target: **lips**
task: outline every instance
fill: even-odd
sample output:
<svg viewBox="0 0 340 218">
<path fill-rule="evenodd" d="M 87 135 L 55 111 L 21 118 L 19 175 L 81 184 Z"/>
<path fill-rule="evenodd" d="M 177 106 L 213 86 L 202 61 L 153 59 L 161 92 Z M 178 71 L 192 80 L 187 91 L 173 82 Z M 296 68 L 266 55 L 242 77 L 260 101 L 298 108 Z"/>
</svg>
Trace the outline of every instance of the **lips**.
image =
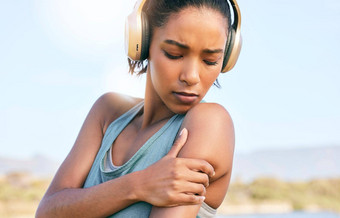
<svg viewBox="0 0 340 218">
<path fill-rule="evenodd" d="M 197 99 L 199 95 L 195 93 L 187 92 L 173 92 L 173 93 L 177 100 L 185 104 L 189 104 L 194 103 Z"/>
</svg>

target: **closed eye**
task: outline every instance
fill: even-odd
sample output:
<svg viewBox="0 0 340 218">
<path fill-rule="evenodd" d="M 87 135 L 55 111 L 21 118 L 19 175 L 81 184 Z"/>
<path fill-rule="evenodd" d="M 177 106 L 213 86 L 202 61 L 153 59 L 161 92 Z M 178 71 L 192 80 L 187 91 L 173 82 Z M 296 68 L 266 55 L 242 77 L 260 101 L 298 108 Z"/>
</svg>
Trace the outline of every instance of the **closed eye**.
<svg viewBox="0 0 340 218">
<path fill-rule="evenodd" d="M 217 61 L 213 62 L 205 60 L 203 61 L 208 65 L 216 65 L 219 63 Z"/>
<path fill-rule="evenodd" d="M 163 51 L 164 54 L 167 58 L 175 60 L 178 59 L 182 58 L 184 56 L 178 55 L 179 56 L 169 54 L 169 53 L 164 50 Z"/>
</svg>

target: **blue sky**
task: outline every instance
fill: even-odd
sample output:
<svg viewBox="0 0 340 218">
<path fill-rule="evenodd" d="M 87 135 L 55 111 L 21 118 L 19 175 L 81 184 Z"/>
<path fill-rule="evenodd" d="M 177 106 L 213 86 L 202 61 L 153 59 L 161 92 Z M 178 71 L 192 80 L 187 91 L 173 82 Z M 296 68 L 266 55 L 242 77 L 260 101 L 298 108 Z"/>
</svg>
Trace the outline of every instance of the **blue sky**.
<svg viewBox="0 0 340 218">
<path fill-rule="evenodd" d="M 116 91 L 137 96 L 143 96 L 143 78 L 136 78 L 128 75 L 123 40 L 125 16 L 129 13 L 134 3 L 132 0 L 116 1 L 103 0 L 99 1 L 79 0 L 32 0 L 19 3 L 15 1 L 0 1 L 0 91 L 1 95 L 0 108 L 0 156 L 27 158 L 36 154 L 42 154 L 60 161 L 64 158 L 72 146 L 84 119 L 91 106 L 100 95 L 109 91 Z M 236 133 L 236 152 L 246 152 L 264 149 L 274 149 L 315 146 L 340 146 L 340 64 L 339 60 L 340 42 L 340 2 L 336 0 L 300 0 L 293 3 L 285 0 L 239 0 L 242 16 L 243 47 L 240 58 L 234 70 L 219 77 L 222 89 L 212 88 L 206 98 L 207 101 L 213 101 L 224 105 L 233 117 Z"/>
</svg>

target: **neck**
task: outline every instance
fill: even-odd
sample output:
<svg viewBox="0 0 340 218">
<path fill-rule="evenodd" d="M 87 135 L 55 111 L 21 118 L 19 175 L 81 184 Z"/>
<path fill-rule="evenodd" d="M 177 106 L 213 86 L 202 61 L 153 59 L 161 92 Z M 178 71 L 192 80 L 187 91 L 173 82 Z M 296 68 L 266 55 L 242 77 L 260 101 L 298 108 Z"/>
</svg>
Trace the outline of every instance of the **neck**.
<svg viewBox="0 0 340 218">
<path fill-rule="evenodd" d="M 158 96 L 153 87 L 150 74 L 151 73 L 147 72 L 146 87 L 145 92 L 144 107 L 144 111 L 142 125 L 141 127 L 142 129 L 147 127 L 158 122 L 168 119 L 174 115 L 174 113 L 168 109 L 159 96 Z"/>
</svg>

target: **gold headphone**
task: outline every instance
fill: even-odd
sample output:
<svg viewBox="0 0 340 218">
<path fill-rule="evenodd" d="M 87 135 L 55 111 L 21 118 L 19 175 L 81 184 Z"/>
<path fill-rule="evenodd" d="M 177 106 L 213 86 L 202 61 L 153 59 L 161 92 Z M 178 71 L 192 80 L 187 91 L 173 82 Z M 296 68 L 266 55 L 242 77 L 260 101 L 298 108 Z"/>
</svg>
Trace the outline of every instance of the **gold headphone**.
<svg viewBox="0 0 340 218">
<path fill-rule="evenodd" d="M 143 11 L 143 6 L 147 0 L 138 0 L 136 4 L 132 13 L 127 17 L 125 25 L 125 50 L 129 58 L 134 61 L 143 60 L 148 57 L 149 41 L 149 28 L 147 19 Z M 221 72 L 224 73 L 230 71 L 235 65 L 239 56 L 242 44 L 242 39 L 240 31 L 241 23 L 241 17 L 240 10 L 236 1 L 237 0 L 229 0 L 230 3 L 233 9 L 234 15 L 233 23 L 231 26 L 227 41 L 226 46 L 222 70 Z"/>
</svg>

